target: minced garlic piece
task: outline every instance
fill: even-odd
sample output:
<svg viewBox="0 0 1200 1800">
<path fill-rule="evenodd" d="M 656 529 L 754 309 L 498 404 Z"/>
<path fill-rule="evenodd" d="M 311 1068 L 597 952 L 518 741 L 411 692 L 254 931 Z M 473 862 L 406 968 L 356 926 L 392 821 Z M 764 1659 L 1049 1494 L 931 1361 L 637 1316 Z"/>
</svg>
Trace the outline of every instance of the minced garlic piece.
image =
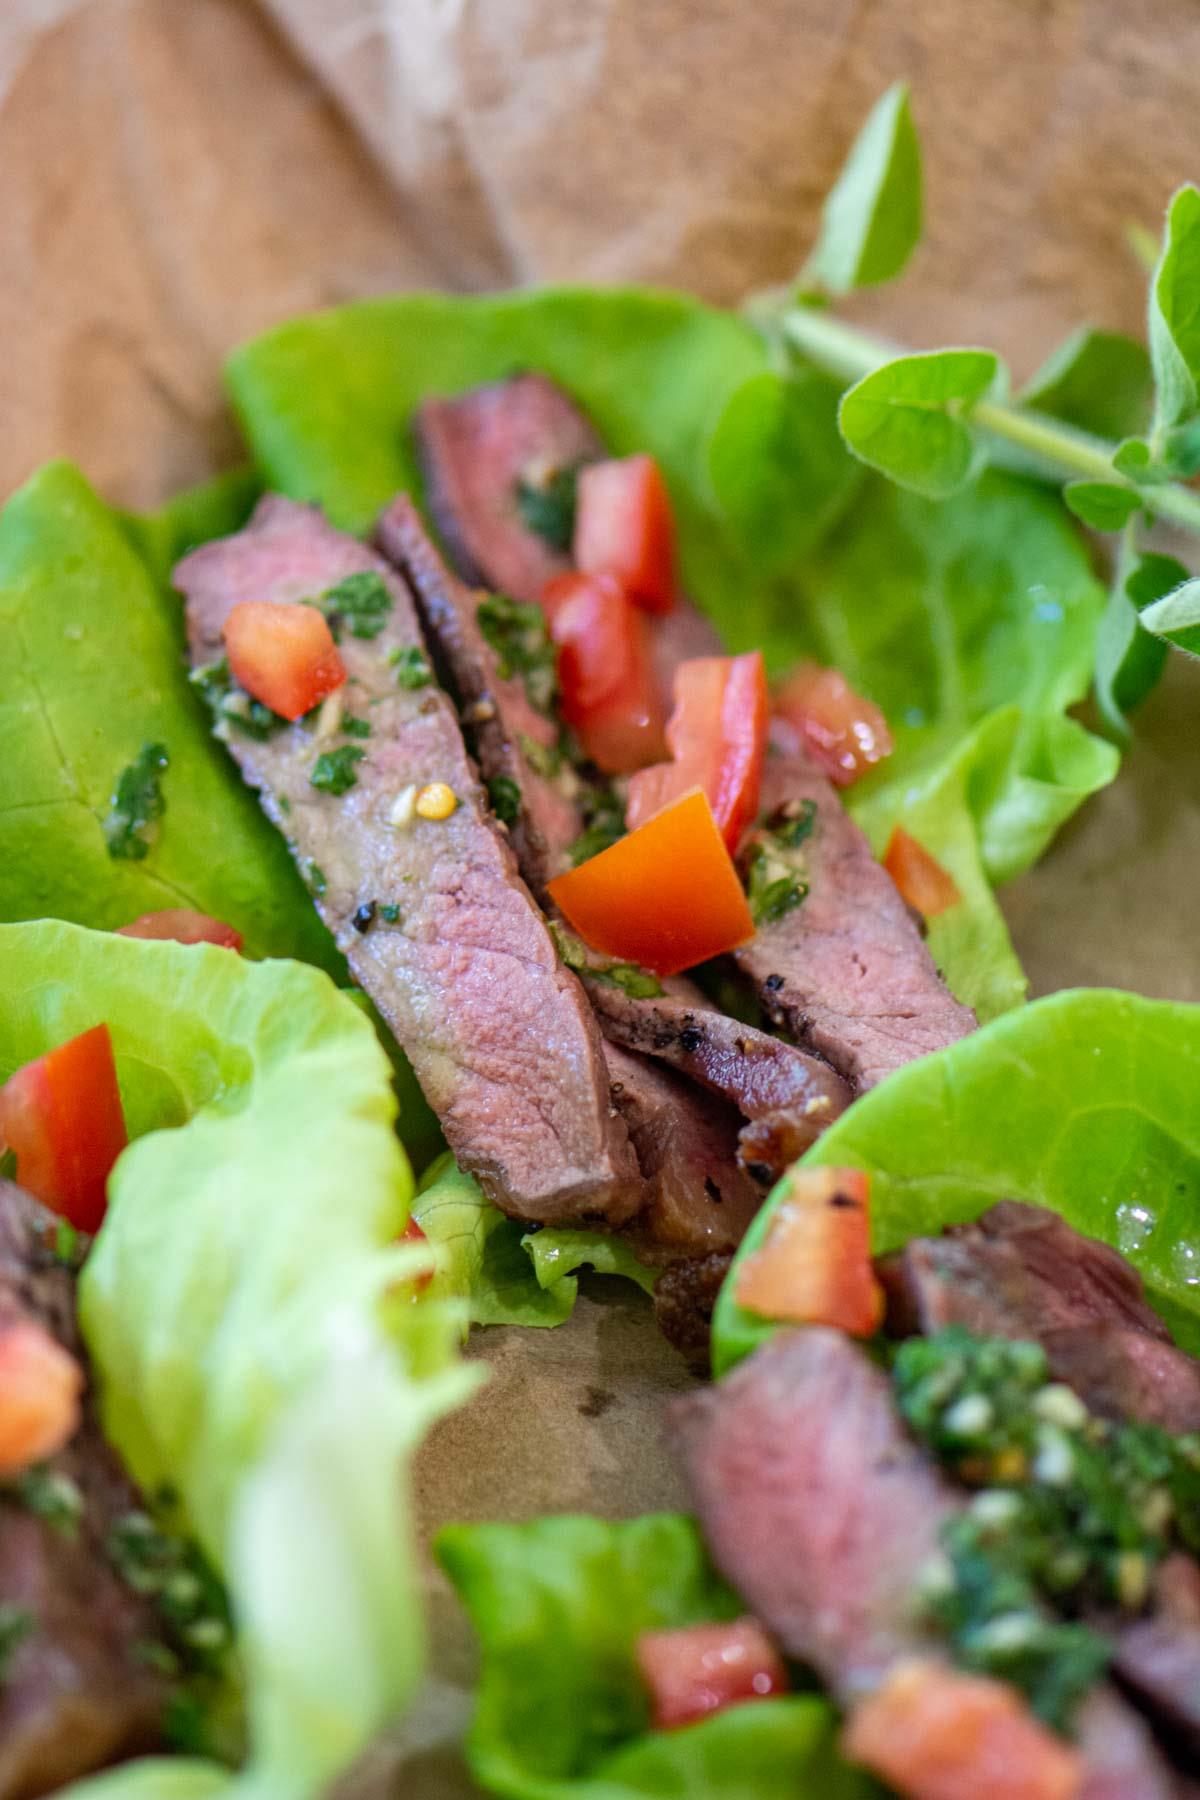
<svg viewBox="0 0 1200 1800">
<path fill-rule="evenodd" d="M 446 783 L 434 781 L 422 788 L 415 798 L 415 812 L 421 818 L 432 821 L 442 821 L 449 818 L 458 807 L 458 800 L 452 789 Z"/>
<path fill-rule="evenodd" d="M 345 702 L 343 691 L 339 688 L 328 695 L 322 704 L 316 722 L 314 735 L 317 742 L 328 741 L 337 735 L 341 728 Z"/>
<path fill-rule="evenodd" d="M 418 790 L 414 783 L 404 788 L 395 799 L 388 815 L 389 824 L 398 829 L 403 829 L 411 823 L 415 813 Z"/>
</svg>

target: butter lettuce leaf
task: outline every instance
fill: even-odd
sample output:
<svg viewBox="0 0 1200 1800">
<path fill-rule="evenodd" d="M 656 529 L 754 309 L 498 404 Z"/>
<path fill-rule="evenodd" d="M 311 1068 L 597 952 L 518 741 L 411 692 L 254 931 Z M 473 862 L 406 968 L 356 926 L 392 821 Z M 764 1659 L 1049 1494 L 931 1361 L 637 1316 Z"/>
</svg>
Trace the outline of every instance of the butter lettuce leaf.
<svg viewBox="0 0 1200 1800">
<path fill-rule="evenodd" d="M 413 1204 L 413 1215 L 436 1250 L 437 1266 L 429 1291 L 462 1301 L 471 1324 L 553 1326 L 563 1322 L 572 1313 L 578 1290 L 577 1271 L 586 1266 L 598 1273 L 625 1276 L 652 1292 L 655 1272 L 638 1262 L 627 1242 L 614 1234 L 567 1228 L 533 1230 L 506 1216 L 485 1196 L 474 1178 L 458 1169 L 448 1152 L 426 1170 Z"/>
<path fill-rule="evenodd" d="M 1200 1077 L 1200 1006 L 1150 1000 L 1114 990 L 1073 990 L 1034 1002 L 946 1049 L 900 1070 L 854 1105 L 807 1154 L 804 1162 L 870 1170 L 873 1242 L 878 1253 L 901 1247 L 911 1237 L 970 1219 L 1007 1197 L 1050 1207 L 1080 1231 L 1116 1246 L 1142 1275 L 1149 1298 L 1187 1350 L 1200 1352 L 1200 1113 L 1195 1098 Z M 736 1305 L 736 1260 L 714 1314 L 714 1368 L 721 1374 L 771 1334 L 772 1326 Z M 782 1191 L 777 1188 L 748 1231 L 739 1260 L 761 1243 Z"/>
<path fill-rule="evenodd" d="M 737 1617 L 741 1604 L 710 1567 L 696 1523 L 685 1516 L 661 1514 L 618 1523 L 585 1516 L 557 1516 L 515 1525 L 454 1526 L 440 1532 L 435 1550 L 471 1616 L 482 1650 L 482 1673 L 467 1755 L 481 1785 L 512 1800 L 663 1800 L 669 1796 L 719 1794 L 723 1800 L 862 1800 L 879 1790 L 835 1757 L 833 1709 L 815 1696 L 793 1696 L 737 1706 L 698 1724 L 661 1734 L 648 1730 L 648 1704 L 633 1655 L 640 1632 Z"/>
<path fill-rule="evenodd" d="M 423 1632 L 403 1486 L 406 1456 L 434 1417 L 467 1396 L 479 1374 L 456 1360 L 457 1310 L 413 1295 L 412 1278 L 430 1262 L 427 1249 L 394 1243 L 407 1218 L 413 1178 L 396 1134 L 390 1066 L 367 1018 L 318 971 L 286 962 L 251 963 L 218 948 L 133 941 L 53 921 L 0 927 L 0 1075 L 102 1019 L 109 1024 L 132 1139 L 109 1179 L 109 1210 L 80 1280 L 80 1321 L 93 1358 L 105 1429 L 147 1494 L 167 1483 L 179 1494 L 188 1524 L 229 1583 L 243 1665 L 253 1753 L 231 1791 L 299 1800 L 322 1791 L 410 1697 L 423 1667 Z"/>
<path fill-rule="evenodd" d="M 0 803 L 0 918 L 11 921 L 50 915 L 109 930 L 147 911 L 184 906 L 215 914 L 243 932 L 249 954 L 295 956 L 333 970 L 341 965 L 335 947 L 317 916 L 282 843 L 212 737 L 207 711 L 184 677 L 182 609 L 159 589 L 127 532 L 70 464 L 46 466 L 9 500 L 0 517 L 0 620 L 6 645 L 0 673 L 0 749 L 6 773 L 6 796 Z M 166 808 L 144 860 L 121 860 L 109 855 L 102 827 L 118 777 L 148 743 L 162 743 L 170 759 L 160 785 Z M 228 522 L 229 510 L 222 504 L 215 521 Z"/>
<path fill-rule="evenodd" d="M 835 664 L 886 712 L 898 736 L 896 756 L 852 801 L 877 845 L 912 804 L 924 844 L 951 868 L 966 898 L 958 919 L 940 925 L 934 942 L 954 990 L 986 1016 L 1020 997 L 1024 985 L 990 888 L 1030 865 L 1082 799 L 1113 778 L 1118 754 L 1066 715 L 1089 687 L 1104 593 L 1092 574 L 1083 540 L 1061 505 L 1030 481 L 990 471 L 967 493 L 934 504 L 859 472 L 839 441 L 829 385 L 804 370 L 785 393 L 763 342 L 743 320 L 680 295 L 640 289 L 551 289 L 478 298 L 417 295 L 375 300 L 288 322 L 234 352 L 227 371 L 231 394 L 267 483 L 293 496 L 320 500 L 337 523 L 362 532 L 399 487 L 422 491 L 410 426 L 418 401 L 530 366 L 544 370 L 579 398 L 616 454 L 649 449 L 663 466 L 679 521 L 684 583 L 735 651 L 762 646 L 776 673 L 802 655 Z"/>
</svg>

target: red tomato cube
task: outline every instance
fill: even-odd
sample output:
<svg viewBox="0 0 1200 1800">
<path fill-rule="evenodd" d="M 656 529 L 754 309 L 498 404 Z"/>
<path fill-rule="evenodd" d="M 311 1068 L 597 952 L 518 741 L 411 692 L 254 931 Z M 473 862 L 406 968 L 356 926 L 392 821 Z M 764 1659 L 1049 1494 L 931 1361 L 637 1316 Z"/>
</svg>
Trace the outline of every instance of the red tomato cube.
<svg viewBox="0 0 1200 1800">
<path fill-rule="evenodd" d="M 861 1170 L 797 1166 L 786 1176 L 786 1192 L 773 1216 L 762 1246 L 744 1259 L 737 1271 L 735 1292 L 738 1303 L 764 1317 L 781 1322 L 833 1326 L 860 1337 L 873 1336 L 882 1321 L 885 1299 L 873 1271 L 870 1246 L 869 1177 Z"/>
<path fill-rule="evenodd" d="M 145 914 L 118 929 L 117 934 L 139 939 L 173 941 L 185 944 L 208 943 L 240 952 L 243 944 L 242 935 L 232 927 L 199 911 L 181 908 L 164 910 Z"/>
<path fill-rule="evenodd" d="M 651 1696 L 654 1728 L 667 1730 L 691 1723 L 732 1704 L 764 1698 L 787 1690 L 787 1674 L 779 1654 L 755 1618 L 747 1617 L 725 1623 L 703 1624 L 675 1630 L 642 1633 L 637 1642 L 636 1655 L 639 1670 Z"/>
<path fill-rule="evenodd" d="M 102 1023 L 16 1071 L 0 1091 L 0 1144 L 15 1152 L 18 1181 L 32 1194 L 79 1229 L 93 1234 L 99 1227 L 106 1208 L 106 1183 L 115 1161 L 128 1142 L 108 1026 Z"/>
<path fill-rule="evenodd" d="M 233 678 L 253 697 L 281 717 L 295 721 L 345 682 L 346 672 L 326 619 L 314 606 L 263 601 L 243 601 L 231 608 L 222 633 Z"/>
<path fill-rule="evenodd" d="M 579 473 L 573 548 L 576 565 L 585 573 L 606 573 L 617 577 L 631 598 L 645 611 L 667 613 L 675 604 L 675 531 L 670 500 L 657 463 L 650 455 L 639 454 L 587 465 Z"/>
<path fill-rule="evenodd" d="M 960 903 L 962 896 L 952 877 L 921 844 L 900 826 L 893 828 L 882 862 L 906 903 L 928 919 Z"/>
</svg>

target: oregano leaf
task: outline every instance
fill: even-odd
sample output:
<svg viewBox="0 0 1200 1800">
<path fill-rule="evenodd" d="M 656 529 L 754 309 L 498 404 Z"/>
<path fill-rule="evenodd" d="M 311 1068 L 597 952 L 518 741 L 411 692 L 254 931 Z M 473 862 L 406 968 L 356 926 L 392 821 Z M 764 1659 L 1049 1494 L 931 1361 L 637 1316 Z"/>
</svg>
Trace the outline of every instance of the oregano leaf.
<svg viewBox="0 0 1200 1800">
<path fill-rule="evenodd" d="M 1155 432 L 1157 436 L 1189 419 L 1197 412 L 1200 385 L 1200 190 L 1189 184 L 1177 190 L 1168 209 L 1162 252 L 1151 283 L 1149 306 L 1149 342 L 1156 385 Z"/>
<path fill-rule="evenodd" d="M 1150 605 L 1141 615 L 1141 622 L 1146 629 L 1175 647 L 1193 655 L 1200 656 L 1200 579 L 1194 578 L 1186 581 L 1162 598 Z"/>
<path fill-rule="evenodd" d="M 1115 581 L 1097 633 L 1095 673 L 1096 702 L 1108 723 L 1121 738 L 1129 736 L 1126 718 L 1147 696 L 1158 682 L 1168 654 L 1168 644 L 1145 629 L 1138 616 L 1141 611 L 1188 579 L 1186 568 L 1173 557 L 1145 551 Z"/>
<path fill-rule="evenodd" d="M 1018 395 L 1023 404 L 1106 439 L 1121 439 L 1147 429 L 1153 405 L 1154 385 L 1150 356 L 1144 345 L 1126 334 L 1083 327 L 1074 332 L 1053 352 Z"/>
<path fill-rule="evenodd" d="M 1119 531 L 1140 507 L 1141 499 L 1136 489 L 1112 483 L 1083 480 L 1067 483 L 1063 491 L 1063 498 L 1070 511 L 1085 524 L 1099 531 Z"/>
<path fill-rule="evenodd" d="M 973 406 L 986 397 L 999 397 L 1006 384 L 1006 371 L 996 353 L 979 349 L 954 349 L 898 357 L 867 375 L 844 394 L 839 411 L 839 424 L 844 440 L 856 456 L 906 488 L 934 499 L 946 498 L 969 483 L 986 458 L 967 420 Z"/>
<path fill-rule="evenodd" d="M 802 283 L 815 281 L 828 291 L 839 294 L 890 280 L 904 268 L 921 237 L 923 209 L 923 190 L 920 148 L 911 114 L 907 86 L 899 82 L 888 89 L 870 112 L 824 205 L 819 238 L 802 277 Z"/>
</svg>

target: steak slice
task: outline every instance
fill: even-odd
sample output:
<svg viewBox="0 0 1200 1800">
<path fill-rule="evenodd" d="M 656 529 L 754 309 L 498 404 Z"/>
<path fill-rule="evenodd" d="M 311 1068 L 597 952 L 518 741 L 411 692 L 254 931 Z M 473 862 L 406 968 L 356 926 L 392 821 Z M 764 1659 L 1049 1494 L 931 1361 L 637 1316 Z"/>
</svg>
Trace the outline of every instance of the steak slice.
<svg viewBox="0 0 1200 1800">
<path fill-rule="evenodd" d="M 894 1405 L 890 1380 L 851 1340 L 835 1330 L 811 1328 L 778 1334 L 717 1385 L 685 1397 L 671 1407 L 671 1430 L 715 1564 L 788 1653 L 815 1669 L 844 1705 L 874 1686 L 897 1657 L 931 1650 L 914 1612 L 914 1580 L 937 1549 L 940 1526 L 963 1501 L 906 1433 Z"/>
<path fill-rule="evenodd" d="M 482 593 L 467 588 L 445 568 L 409 498 L 400 495 L 384 512 L 376 529 L 379 546 L 411 582 L 421 614 L 454 679 L 485 778 L 512 780 L 519 791 L 519 814 L 512 824 L 512 840 L 523 874 L 548 911 L 547 882 L 570 863 L 568 848 L 584 824 L 569 787 L 534 768 L 531 758 L 555 748 L 558 728 L 532 705 L 521 682 L 504 673 L 502 658 L 480 628 L 477 615 Z M 750 1122 L 742 1133 L 740 1155 L 759 1180 L 770 1181 L 801 1154 L 850 1101 L 850 1090 L 827 1064 L 763 1032 L 740 1024 L 717 1010 L 691 984 L 678 984 L 679 997 L 636 998 L 582 974 L 605 1036 L 620 1047 L 666 1062 L 733 1104 Z M 682 1138 L 693 1136 L 692 1127 L 680 1124 Z"/>
<path fill-rule="evenodd" d="M 878 1271 L 888 1299 L 888 1327 L 893 1334 L 932 1333 L 950 1324 L 962 1325 L 978 1335 L 1026 1339 L 1042 1344 L 1053 1375 L 1075 1389 L 1091 1410 L 1109 1419 L 1137 1418 L 1175 1432 L 1200 1429 L 1200 1363 L 1172 1344 L 1168 1328 L 1145 1300 L 1140 1275 L 1114 1248 L 1080 1234 L 1049 1209 L 1007 1200 L 996 1204 L 972 1224 L 952 1228 L 939 1238 L 914 1238 L 902 1251 L 881 1261 Z"/>
<path fill-rule="evenodd" d="M 333 530 L 316 510 L 269 495 L 242 532 L 191 552 L 174 573 L 186 600 L 192 664 L 209 665 L 222 654 L 222 628 L 232 607 L 246 598 L 298 604 L 357 574 L 377 575 L 392 602 L 377 636 L 343 638 L 344 705 L 370 723 L 353 785 L 340 796 L 316 790 L 309 777 L 326 746 L 320 721 L 283 726 L 263 739 L 231 733 L 227 745 L 268 815 L 286 836 L 342 952 L 405 1051 L 459 1161 L 505 1211 L 532 1221 L 627 1220 L 642 1200 L 636 1164 L 623 1124 L 613 1111 L 599 1034 L 580 985 L 563 965 L 489 807 L 448 699 L 434 686 L 401 688 L 391 656 L 425 652 L 410 592 L 393 568 L 352 538 Z M 429 821 L 411 814 L 413 793 L 431 781 L 447 784 L 458 801 L 450 818 Z"/>
<path fill-rule="evenodd" d="M 802 902 L 775 922 L 763 924 L 750 942 L 734 953 L 738 965 L 752 981 L 767 1017 L 805 1047 L 824 1057 L 859 1093 L 870 1088 L 899 1066 L 966 1036 L 977 1024 L 974 1013 L 957 1002 L 946 987 L 896 887 L 821 771 L 803 755 L 767 756 L 760 809 L 768 820 L 783 808 L 808 801 L 815 807 L 815 824 L 806 846 L 809 892 Z"/>
<path fill-rule="evenodd" d="M 732 1108 L 720 1100 L 703 1094 L 669 1070 L 610 1044 L 606 1051 L 614 1101 L 625 1122 L 650 1194 L 646 1206 L 626 1230 L 643 1261 L 652 1264 L 730 1251 L 736 1248 L 763 1200 L 760 1187 L 737 1162 L 738 1116 Z"/>
<path fill-rule="evenodd" d="M 457 397 L 427 399 L 416 412 L 415 433 L 424 475 L 428 508 L 459 573 L 469 582 L 528 601 L 538 602 L 547 581 L 571 568 L 570 556 L 527 527 L 517 500 L 522 481 L 540 487 L 550 475 L 605 456 L 604 446 L 587 419 L 562 389 L 541 373 L 523 373 L 469 390 Z"/>
<path fill-rule="evenodd" d="M 872 1689 L 899 1656 L 938 1653 L 914 1610 L 914 1582 L 937 1548 L 941 1525 L 965 1502 L 902 1428 L 887 1375 L 852 1340 L 830 1329 L 780 1332 L 718 1384 L 674 1402 L 670 1428 L 715 1564 L 788 1653 L 815 1669 L 840 1703 L 848 1707 Z M 1108 1688 L 1098 1688 L 1081 1707 L 1076 1731 L 1088 1767 L 1079 1800 L 1171 1800 L 1173 1778 L 1142 1721 Z"/>
<path fill-rule="evenodd" d="M 739 1135 L 738 1156 L 758 1181 L 770 1183 L 799 1157 L 848 1105 L 852 1096 L 846 1083 L 822 1060 L 713 1008 L 690 982 L 673 982 L 661 997 L 634 997 L 607 983 L 586 977 L 582 977 L 607 1038 L 627 1049 L 658 1058 L 731 1103 L 748 1122 Z"/>
<path fill-rule="evenodd" d="M 426 630 L 449 670 L 481 768 L 489 784 L 499 779 L 514 783 L 519 795 L 518 815 L 511 823 L 512 841 L 521 872 L 536 894 L 542 898 L 548 881 L 571 866 L 568 848 L 584 829 L 584 819 L 572 789 L 580 786 L 568 769 L 556 780 L 533 767 L 558 759 L 558 721 L 532 704 L 520 675 L 508 672 L 500 652 L 488 641 L 478 622 L 478 608 L 488 595 L 467 587 L 445 567 L 409 497 L 401 494 L 382 513 L 375 532 L 380 550 L 410 582 Z"/>
<path fill-rule="evenodd" d="M 70 1443 L 46 1464 L 47 1473 L 76 1493 L 81 1509 L 73 1530 L 23 1505 L 19 1486 L 0 1492 L 0 1603 L 26 1618 L 29 1629 L 8 1658 L 0 1685 L 0 1798 L 10 1800 L 46 1793 L 118 1759 L 156 1748 L 161 1742 L 167 1684 L 145 1663 L 143 1648 L 160 1640 L 160 1623 L 152 1604 L 121 1581 L 105 1549 L 117 1521 L 141 1510 L 141 1500 L 101 1434 L 90 1390 L 85 1397 L 81 1427 Z M 49 1250 L 55 1224 L 39 1205 L 11 1183 L 0 1180 L 0 1330 L 19 1320 L 32 1320 L 44 1328 L 86 1368 L 86 1355 L 76 1325 L 74 1273 Z"/>
<path fill-rule="evenodd" d="M 707 1377 L 711 1371 L 710 1345 L 712 1316 L 719 1293 L 733 1260 L 731 1253 L 713 1253 L 706 1256 L 689 1258 L 673 1263 L 662 1273 L 655 1284 L 654 1303 L 657 1321 L 664 1336 L 698 1376 Z"/>
</svg>

